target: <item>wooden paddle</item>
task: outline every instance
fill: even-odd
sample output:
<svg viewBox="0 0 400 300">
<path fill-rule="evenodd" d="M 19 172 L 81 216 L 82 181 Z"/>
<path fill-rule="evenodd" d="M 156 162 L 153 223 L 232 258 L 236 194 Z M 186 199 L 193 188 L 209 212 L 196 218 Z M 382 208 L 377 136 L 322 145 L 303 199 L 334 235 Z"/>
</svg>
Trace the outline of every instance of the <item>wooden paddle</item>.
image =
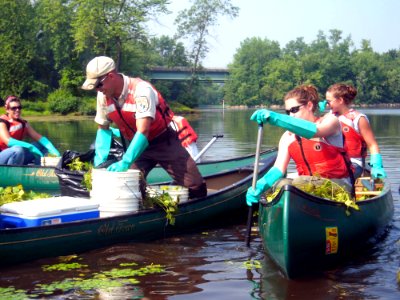
<svg viewBox="0 0 400 300">
<path fill-rule="evenodd" d="M 256 149 L 254 166 L 253 175 L 252 188 L 255 190 L 258 177 L 259 162 L 261 146 L 262 142 L 263 127 L 263 123 L 260 123 L 258 127 L 258 132 Z M 246 237 L 246 246 L 249 247 L 250 245 L 250 240 L 252 223 L 253 215 L 253 205 L 249 206 L 247 222 Z"/>
</svg>

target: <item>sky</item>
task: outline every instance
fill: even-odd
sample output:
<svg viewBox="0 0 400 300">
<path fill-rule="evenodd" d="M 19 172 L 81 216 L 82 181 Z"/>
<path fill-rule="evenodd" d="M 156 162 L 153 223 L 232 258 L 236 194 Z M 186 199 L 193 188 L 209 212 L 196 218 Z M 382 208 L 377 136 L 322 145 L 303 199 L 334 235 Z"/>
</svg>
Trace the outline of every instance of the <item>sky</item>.
<svg viewBox="0 0 400 300">
<path fill-rule="evenodd" d="M 219 25 L 211 30 L 212 36 L 208 40 L 210 49 L 206 58 L 202 63 L 205 68 L 225 68 L 228 64 L 233 62 L 233 56 L 246 38 L 257 37 L 279 42 L 281 48 L 285 47 L 288 42 L 293 41 L 302 36 L 308 45 L 315 40 L 320 29 L 329 38 L 329 30 L 337 29 L 342 31 L 342 38 L 351 37 L 355 48 L 359 49 L 363 39 L 369 40 L 374 51 L 382 53 L 392 49 L 400 50 L 400 0 L 231 0 L 232 5 L 239 7 L 239 16 L 233 19 L 225 16 L 219 17 Z M 157 36 L 164 35 L 172 36 L 175 32 L 174 21 L 178 11 L 190 7 L 191 2 L 187 0 L 170 0 L 168 7 L 172 14 L 158 17 L 158 22 L 150 22 L 149 27 L 150 33 Z"/>
</svg>

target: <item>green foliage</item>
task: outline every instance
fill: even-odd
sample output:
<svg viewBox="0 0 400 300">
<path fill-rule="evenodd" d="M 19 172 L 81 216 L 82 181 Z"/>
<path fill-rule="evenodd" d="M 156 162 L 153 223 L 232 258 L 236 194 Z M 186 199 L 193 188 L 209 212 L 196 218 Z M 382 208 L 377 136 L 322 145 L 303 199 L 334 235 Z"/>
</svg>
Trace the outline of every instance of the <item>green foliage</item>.
<svg viewBox="0 0 400 300">
<path fill-rule="evenodd" d="M 387 53 L 380 54 L 373 52 L 370 42 L 363 40 L 361 44 L 361 50 L 353 49 L 354 45 L 350 37 L 343 38 L 341 30 L 331 29 L 328 37 L 320 30 L 315 40 L 307 45 L 301 37 L 289 42 L 285 48 L 279 49 L 279 44 L 268 39 L 252 38 L 247 39 L 243 42 L 234 57 L 234 61 L 230 66 L 230 78 L 224 87 L 225 93 L 225 99 L 228 104 L 235 105 L 245 104 L 249 106 L 261 105 L 282 104 L 282 99 L 287 92 L 294 87 L 301 84 L 313 84 L 319 89 L 321 98 L 324 98 L 326 89 L 335 82 L 345 82 L 353 84 L 358 88 L 358 95 L 355 104 L 373 104 L 389 102 L 398 102 L 400 94 L 398 86 L 400 78 L 399 50 L 391 50 Z"/>
<path fill-rule="evenodd" d="M 175 216 L 178 211 L 178 201 L 174 201 L 168 192 L 163 192 L 165 191 L 160 192 L 156 190 L 149 187 L 146 188 L 147 192 L 146 197 L 144 200 L 144 204 L 146 208 L 152 208 L 155 206 L 157 206 L 161 208 L 165 211 L 166 215 L 167 221 L 169 224 L 174 225 L 175 223 Z"/>
<path fill-rule="evenodd" d="M 0 46 L 1 50 L 0 59 L 0 89 L 4 95 L 11 94 L 21 95 L 24 92 L 30 89 L 34 81 L 33 76 L 33 72 L 30 66 L 35 55 L 35 51 L 33 17 L 34 13 L 31 4 L 30 0 L 22 0 L 18 1 L 12 0 L 2 0 L 0 3 Z"/>
<path fill-rule="evenodd" d="M 74 96 L 68 91 L 64 89 L 59 89 L 49 94 L 48 101 L 51 112 L 58 113 L 65 115 L 72 112 L 77 111 L 79 106 L 79 101 L 78 97 Z"/>
<path fill-rule="evenodd" d="M 88 267 L 88 265 L 81 264 L 76 262 L 71 262 L 73 263 L 60 263 L 52 265 L 43 265 L 42 267 L 43 271 L 67 271 L 77 269 L 82 269 Z"/>
<path fill-rule="evenodd" d="M 96 102 L 94 97 L 85 97 L 79 99 L 79 106 L 78 110 L 80 114 L 85 115 L 90 115 L 92 116 L 96 114 Z"/>
<path fill-rule="evenodd" d="M 340 185 L 334 181 L 316 176 L 302 176 L 293 180 L 291 184 L 292 185 L 309 194 L 322 198 L 331 200 L 337 202 L 341 203 L 348 208 L 352 208 L 359 211 L 359 207 L 348 191 Z M 277 188 L 274 192 L 270 194 L 266 194 L 266 201 L 272 201 L 279 192 L 280 188 Z"/>
<path fill-rule="evenodd" d="M 22 185 L 18 185 L 16 186 L 4 187 L 0 187 L 0 206 L 4 204 L 14 202 L 18 202 L 28 200 L 44 198 L 49 198 L 50 196 L 49 194 L 43 193 L 37 193 L 33 191 L 27 191 L 29 192 L 24 191 Z"/>
<path fill-rule="evenodd" d="M 60 294 L 67 294 L 72 291 L 81 298 L 87 296 L 92 298 L 94 293 L 101 291 L 110 291 L 112 294 L 112 289 L 118 287 L 131 287 L 140 283 L 138 278 L 154 274 L 165 272 L 165 267 L 161 265 L 151 263 L 151 264 L 140 267 L 134 268 L 138 263 L 132 262 L 122 263 L 110 270 L 106 270 L 96 273 L 87 273 L 88 265 L 75 262 L 62 262 L 52 265 L 43 265 L 42 270 L 49 272 L 65 272 L 65 274 L 72 274 L 59 281 L 51 281 L 47 280 L 46 283 L 35 283 L 34 288 L 28 290 L 18 289 L 12 286 L 4 288 L 0 287 L 0 299 L 21 299 L 45 298 L 53 296 L 57 298 Z M 79 275 L 72 272 L 79 272 Z"/>
<path fill-rule="evenodd" d="M 31 101 L 24 101 L 23 104 L 24 110 L 26 110 L 38 112 L 43 112 L 47 110 L 47 105 L 46 103 L 42 101 L 37 101 L 35 102 Z"/>
<path fill-rule="evenodd" d="M 73 159 L 73 161 L 66 166 L 72 171 L 77 171 L 84 172 L 82 183 L 82 184 L 89 192 L 92 188 L 92 173 L 93 165 L 89 162 L 81 162 L 78 156 L 77 158 Z"/>
</svg>

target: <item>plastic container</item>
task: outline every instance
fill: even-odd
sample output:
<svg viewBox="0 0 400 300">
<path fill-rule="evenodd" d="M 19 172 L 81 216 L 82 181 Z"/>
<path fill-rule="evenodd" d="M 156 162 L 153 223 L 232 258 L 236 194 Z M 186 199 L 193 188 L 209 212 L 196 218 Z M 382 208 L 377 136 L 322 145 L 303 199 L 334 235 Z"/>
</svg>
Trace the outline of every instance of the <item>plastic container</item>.
<svg viewBox="0 0 400 300">
<path fill-rule="evenodd" d="M 91 199 L 94 200 L 100 204 L 99 209 L 101 217 L 106 216 L 113 216 L 138 211 L 142 198 L 139 187 L 140 175 L 140 171 L 131 169 L 125 172 L 110 172 L 105 169 L 92 169 L 92 190 L 90 193 Z"/>
<path fill-rule="evenodd" d="M 156 185 L 154 186 L 148 187 L 147 189 L 149 196 L 154 196 L 158 193 L 160 194 L 164 193 L 168 193 L 174 201 L 181 203 L 188 201 L 188 188 L 182 186 L 174 185 Z"/>
<path fill-rule="evenodd" d="M 99 204 L 88 199 L 63 196 L 41 199 L 30 200 L 19 202 L 14 202 L 5 204 L 0 207 L 0 228 L 13 228 L 37 226 L 56 224 L 99 217 Z"/>
<path fill-rule="evenodd" d="M 41 166 L 54 167 L 56 167 L 61 158 L 62 157 L 41 157 Z"/>
</svg>

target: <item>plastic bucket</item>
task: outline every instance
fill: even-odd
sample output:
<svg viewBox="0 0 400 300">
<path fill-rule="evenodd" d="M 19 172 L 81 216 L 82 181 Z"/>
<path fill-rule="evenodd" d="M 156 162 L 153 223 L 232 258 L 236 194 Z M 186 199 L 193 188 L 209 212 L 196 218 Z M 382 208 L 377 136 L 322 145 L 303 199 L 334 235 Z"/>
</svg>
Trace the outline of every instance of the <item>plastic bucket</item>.
<svg viewBox="0 0 400 300">
<path fill-rule="evenodd" d="M 188 201 L 188 188 L 182 186 L 174 185 L 161 185 L 157 186 L 152 186 L 148 188 L 148 192 L 149 196 L 153 197 L 158 194 L 167 193 L 170 195 L 173 200 L 178 202 L 181 203 Z"/>
<path fill-rule="evenodd" d="M 92 169 L 92 190 L 90 193 L 91 198 L 97 201 L 99 204 L 100 215 L 103 216 L 102 211 L 110 213 L 108 214 L 117 215 L 132 212 L 139 210 L 139 204 L 142 198 L 139 188 L 140 171 L 131 169 L 125 172 L 110 172 L 105 169 Z"/>
<path fill-rule="evenodd" d="M 61 158 L 62 157 L 41 157 L 41 166 L 54 167 L 56 167 Z"/>
</svg>

